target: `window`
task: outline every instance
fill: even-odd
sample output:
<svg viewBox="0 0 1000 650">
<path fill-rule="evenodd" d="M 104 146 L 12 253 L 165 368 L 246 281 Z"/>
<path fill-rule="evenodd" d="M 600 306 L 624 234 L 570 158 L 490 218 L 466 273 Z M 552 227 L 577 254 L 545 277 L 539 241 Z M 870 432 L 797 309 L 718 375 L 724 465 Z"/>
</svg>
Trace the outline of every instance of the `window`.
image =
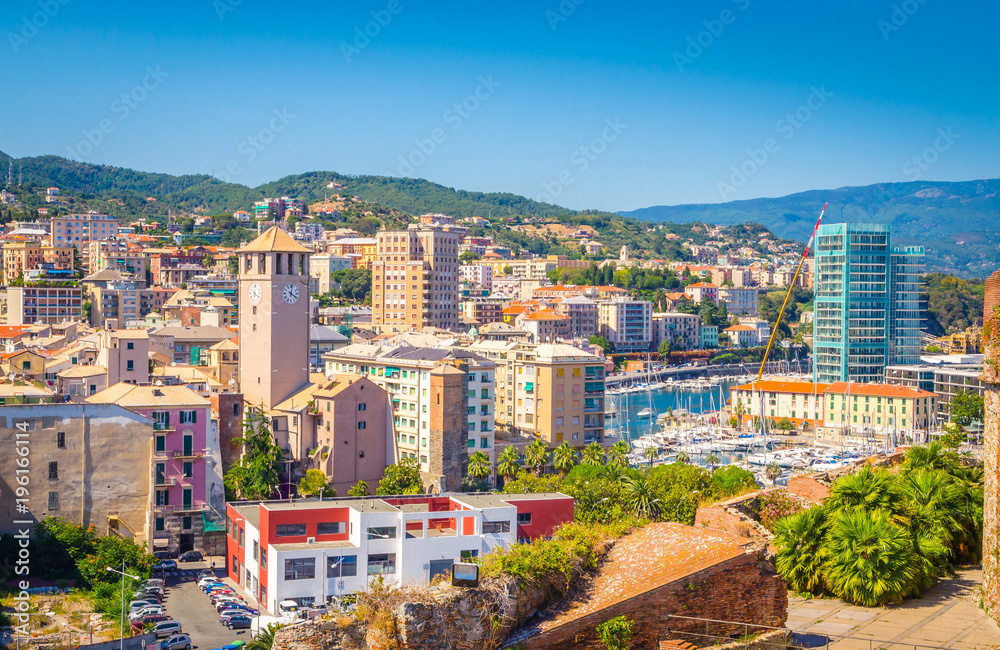
<svg viewBox="0 0 1000 650">
<path fill-rule="evenodd" d="M 358 411 L 365 411 L 366 409 L 366 403 L 358 403 Z"/>
<path fill-rule="evenodd" d="M 369 527 L 367 533 L 368 539 L 392 539 L 396 538 L 396 529 L 395 525 L 390 527 Z"/>
<path fill-rule="evenodd" d="M 510 521 L 498 521 L 496 522 L 483 522 L 482 530 L 483 534 L 497 534 L 510 533 Z"/>
<path fill-rule="evenodd" d="M 352 577 L 357 575 L 357 555 L 344 555 L 346 556 L 330 557 L 327 558 L 327 578 Z"/>
<path fill-rule="evenodd" d="M 262 549 L 260 555 L 260 565 L 262 569 L 267 569 L 268 561 L 267 549 Z"/>
<path fill-rule="evenodd" d="M 563 417 L 559 416 L 561 417 L 556 417 L 556 425 L 558 426 L 562 426 L 564 423 L 564 421 Z"/>
<path fill-rule="evenodd" d="M 192 410 L 190 411 L 180 411 L 180 423 L 197 423 L 197 411 Z"/>
<path fill-rule="evenodd" d="M 169 490 L 156 490 L 156 506 L 162 506 L 169 505 Z"/>
<path fill-rule="evenodd" d="M 186 517 L 182 517 L 182 530 L 192 530 L 192 517 L 188 516 L 184 516 Z"/>
<path fill-rule="evenodd" d="M 49 474 L 49 479 L 58 479 L 58 463 L 53 461 L 54 462 L 49 462 L 48 466 Z"/>
<path fill-rule="evenodd" d="M 344 522 L 319 522 L 317 525 L 317 535 L 329 535 L 344 534 Z"/>
<path fill-rule="evenodd" d="M 252 552 L 252 557 L 255 561 L 258 560 L 259 550 L 259 545 L 258 541 L 255 540 L 253 543 Z"/>
<path fill-rule="evenodd" d="M 315 558 L 299 558 L 297 559 L 286 559 L 284 566 L 284 579 L 287 581 L 294 580 L 315 579 Z"/>
<path fill-rule="evenodd" d="M 126 367 L 127 371 L 134 371 L 134 361 L 132 360 L 128 360 L 126 364 Z"/>
<path fill-rule="evenodd" d="M 473 560 L 478 557 L 478 550 L 464 550 L 460 552 L 460 560 L 463 562 L 469 562 Z"/>
<path fill-rule="evenodd" d="M 244 547 L 245 538 L 244 533 L 245 533 L 245 529 L 240 527 L 239 531 L 239 535 L 238 544 L 240 548 Z"/>
<path fill-rule="evenodd" d="M 306 536 L 306 526 L 305 522 L 300 524 L 280 524 L 276 525 L 276 537 L 302 536 Z"/>
<path fill-rule="evenodd" d="M 395 574 L 395 553 L 387 554 L 373 554 L 368 556 L 368 562 L 367 571 L 369 575 L 386 575 Z"/>
<path fill-rule="evenodd" d="M 59 508 L 58 499 L 58 492 L 50 491 L 48 494 L 48 510 L 56 510 Z"/>
<path fill-rule="evenodd" d="M 532 513 L 517 513 L 517 525 L 530 525 L 532 518 Z"/>
<path fill-rule="evenodd" d="M 366 429 L 366 422 L 364 421 L 359 421 L 357 425 L 358 430 L 362 430 Z"/>
<path fill-rule="evenodd" d="M 165 521 L 163 517 L 156 517 L 155 520 L 155 531 L 165 531 Z"/>
</svg>

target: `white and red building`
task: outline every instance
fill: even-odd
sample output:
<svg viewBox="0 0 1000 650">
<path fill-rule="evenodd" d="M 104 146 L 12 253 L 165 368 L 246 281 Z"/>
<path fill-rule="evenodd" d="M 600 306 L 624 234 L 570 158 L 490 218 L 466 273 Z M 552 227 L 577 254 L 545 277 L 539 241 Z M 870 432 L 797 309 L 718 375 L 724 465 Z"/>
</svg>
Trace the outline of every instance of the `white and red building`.
<svg viewBox="0 0 1000 650">
<path fill-rule="evenodd" d="M 574 499 L 561 493 L 515 494 L 456 494 L 227 503 L 227 574 L 265 609 L 273 613 L 283 600 L 294 600 L 301 605 L 322 604 L 335 597 L 365 589 L 377 576 L 394 585 L 427 584 L 432 577 L 449 571 L 454 562 L 471 560 L 495 549 L 551 535 L 557 527 L 573 519 Z"/>
</svg>

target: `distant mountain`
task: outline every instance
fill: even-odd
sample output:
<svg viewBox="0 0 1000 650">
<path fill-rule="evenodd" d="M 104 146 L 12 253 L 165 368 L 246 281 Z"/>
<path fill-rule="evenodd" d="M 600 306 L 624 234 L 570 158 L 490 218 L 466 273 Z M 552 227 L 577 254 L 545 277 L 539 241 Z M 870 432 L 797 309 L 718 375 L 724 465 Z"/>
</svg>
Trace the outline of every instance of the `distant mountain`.
<svg viewBox="0 0 1000 650">
<path fill-rule="evenodd" d="M 940 271 L 966 277 L 984 276 L 1000 268 L 1000 179 L 960 182 L 939 182 L 923 181 L 840 188 L 832 190 L 814 190 L 781 197 L 736 201 L 720 204 L 701 204 L 651 207 L 620 213 L 648 221 L 678 223 L 701 222 L 725 225 L 750 222 L 760 223 L 781 237 L 807 241 L 824 202 L 830 203 L 823 222 L 874 223 L 891 225 L 895 244 L 922 244 L 926 249 L 927 270 Z"/>
</svg>

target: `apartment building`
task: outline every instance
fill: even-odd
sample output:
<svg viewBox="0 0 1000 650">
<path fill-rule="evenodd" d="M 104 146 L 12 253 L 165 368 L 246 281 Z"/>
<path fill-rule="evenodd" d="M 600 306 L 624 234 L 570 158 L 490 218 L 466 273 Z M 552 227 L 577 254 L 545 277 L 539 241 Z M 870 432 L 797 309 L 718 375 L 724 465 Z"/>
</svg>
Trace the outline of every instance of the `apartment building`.
<svg viewBox="0 0 1000 650">
<path fill-rule="evenodd" d="M 492 285 L 493 274 L 493 270 L 492 266 L 488 264 L 475 263 L 473 264 L 462 264 L 459 268 L 459 274 L 462 282 L 466 282 L 474 286 L 490 289 Z"/>
<path fill-rule="evenodd" d="M 119 383 L 86 399 L 87 404 L 117 405 L 147 418 L 153 422 L 152 474 L 154 491 L 152 540 L 154 549 L 180 552 L 204 548 L 204 532 L 221 517 L 224 505 L 223 477 L 217 423 L 212 419 L 211 402 L 190 389 L 179 386 L 141 386 Z"/>
<path fill-rule="evenodd" d="M 465 299 L 461 304 L 461 310 L 463 315 L 476 321 L 481 325 L 503 321 L 502 308 L 503 300 L 491 296 L 485 297 L 475 296 Z"/>
<path fill-rule="evenodd" d="M 202 354 L 217 343 L 233 338 L 233 332 L 226 328 L 211 326 L 164 325 L 153 329 L 149 331 L 150 349 L 170 358 L 179 365 L 202 365 Z"/>
<path fill-rule="evenodd" d="M 472 561 L 494 550 L 552 535 L 557 527 L 573 519 L 573 499 L 558 492 L 514 495 L 478 495 L 452 494 L 366 498 L 229 503 L 226 510 L 227 576 L 245 589 L 262 609 L 277 614 L 278 603 L 291 599 L 301 606 L 325 604 L 334 598 L 364 590 L 378 577 L 393 586 L 426 585 L 437 575 L 450 575 L 453 562 Z"/>
<path fill-rule="evenodd" d="M 730 326 L 722 331 L 729 336 L 730 341 L 734 346 L 741 347 L 750 347 L 759 345 L 759 335 L 756 328 L 746 325 L 741 325 Z"/>
<path fill-rule="evenodd" d="M 339 256 L 327 253 L 325 254 L 314 254 L 310 256 L 310 294 L 326 294 L 332 290 L 332 273 L 353 268 L 352 258 L 345 256 Z"/>
<path fill-rule="evenodd" d="M 726 304 L 728 315 L 756 317 L 759 313 L 758 292 L 756 288 L 746 288 L 730 286 L 721 286 L 718 290 L 718 298 L 721 303 Z"/>
<path fill-rule="evenodd" d="M 886 366 L 911 364 L 919 362 L 919 272 L 922 267 L 923 247 L 892 247 L 891 242 L 891 226 L 875 224 L 841 224 L 823 224 L 818 231 L 815 250 L 816 297 L 814 311 L 814 379 L 827 382 L 844 381 L 879 382 Z"/>
<path fill-rule="evenodd" d="M 493 277 L 496 278 L 505 274 L 505 268 L 511 268 L 510 276 L 522 279 L 533 280 L 548 280 L 548 273 L 558 268 L 588 268 L 592 262 L 585 260 L 572 260 L 560 255 L 550 255 L 542 258 L 522 260 L 493 260 L 488 263 L 492 266 Z"/>
<path fill-rule="evenodd" d="M 869 431 L 887 433 L 928 429 L 933 423 L 936 397 L 934 393 L 910 387 L 881 384 L 792 382 L 766 380 L 731 387 L 731 412 L 734 418 L 741 414 L 745 423 L 763 415 L 773 422 L 787 418 L 797 426 L 808 423 L 810 427 L 855 431 Z"/>
<path fill-rule="evenodd" d="M 467 229 L 453 226 L 418 223 L 409 225 L 405 231 L 381 231 L 377 234 L 378 250 L 376 261 L 372 262 L 372 289 L 373 323 L 387 333 L 417 330 L 427 326 L 448 330 L 458 329 L 458 290 L 459 280 L 458 247 Z"/>
<path fill-rule="evenodd" d="M 378 240 L 375 238 L 345 237 L 327 243 L 326 247 L 327 253 L 339 257 L 346 257 L 352 261 L 352 267 L 364 269 L 370 268 L 372 262 L 376 260 L 378 253 Z"/>
<path fill-rule="evenodd" d="M 565 344 L 531 344 L 496 341 L 480 341 L 468 345 L 468 350 L 495 363 L 497 367 L 496 425 L 510 434 L 520 434 L 543 439 L 551 448 L 566 442 L 575 447 L 581 447 L 592 442 L 604 443 L 604 363 L 602 358 Z"/>
<path fill-rule="evenodd" d="M 55 246 L 33 241 L 8 241 L 3 244 L 3 279 L 5 284 L 9 285 L 15 281 L 24 279 L 27 271 L 40 269 L 46 266 L 57 269 L 68 270 L 73 270 L 75 249 L 71 246 Z"/>
<path fill-rule="evenodd" d="M 89 268 L 89 243 L 93 241 L 99 241 L 118 235 L 118 226 L 117 219 L 112 216 L 92 212 L 87 214 L 72 214 L 64 216 L 52 217 L 51 222 L 50 244 L 54 247 L 72 246 L 76 248 L 83 260 L 85 268 Z"/>
<path fill-rule="evenodd" d="M 44 324 L 52 325 L 67 321 L 82 321 L 82 291 L 80 287 L 68 282 L 56 282 L 50 283 L 40 282 L 31 285 L 7 287 L 7 325 Z"/>
<path fill-rule="evenodd" d="M 131 538 L 147 549 L 152 532 L 151 501 L 153 422 L 150 418 L 114 404 L 51 404 L 7 405 L 0 423 L 0 442 L 6 452 L 0 456 L 0 480 L 6 486 L 18 485 L 19 458 L 30 458 L 27 473 L 30 489 L 27 513 L 17 511 L 16 492 L 12 489 L 0 490 L 0 534 L 17 533 L 17 520 L 41 521 L 44 517 L 61 517 L 69 522 L 86 527 L 93 525 L 99 534 L 118 534 Z M 17 453 L 19 449 L 31 450 L 28 457 Z"/>
<path fill-rule="evenodd" d="M 650 349 L 652 341 L 652 320 L 653 304 L 645 300 L 622 297 L 598 303 L 599 332 L 611 345 L 615 352 L 644 352 Z"/>
<path fill-rule="evenodd" d="M 933 378 L 934 392 L 937 396 L 936 404 L 936 421 L 940 423 L 950 421 L 951 415 L 951 401 L 956 394 L 967 392 L 984 397 L 987 389 L 979 379 L 982 368 L 982 364 L 943 364 L 933 368 Z"/>
<path fill-rule="evenodd" d="M 88 273 L 96 273 L 103 269 L 110 268 L 114 269 L 128 277 L 134 278 L 140 282 L 145 282 L 148 260 L 144 250 L 124 237 L 112 236 L 106 239 L 89 242 L 87 249 L 88 253 Z"/>
<path fill-rule="evenodd" d="M 598 307 L 597 302 L 584 296 L 565 296 L 553 305 L 554 311 L 567 319 L 564 328 L 564 335 L 568 338 L 588 338 L 598 333 Z"/>
<path fill-rule="evenodd" d="M 464 418 L 457 426 L 463 433 L 459 443 L 467 454 L 481 450 L 494 460 L 494 425 L 496 390 L 496 363 L 477 354 L 474 350 L 384 346 L 360 344 L 354 344 L 323 354 L 327 377 L 342 373 L 356 373 L 367 377 L 389 393 L 393 412 L 393 423 L 399 458 L 417 459 L 423 472 L 431 473 L 433 461 L 444 453 L 432 434 L 433 430 L 443 426 L 443 414 L 450 409 L 459 409 Z M 458 379 L 448 378 L 454 387 L 443 403 L 436 401 L 432 372 L 445 365 L 462 373 Z"/>
<path fill-rule="evenodd" d="M 701 345 L 700 331 L 701 321 L 700 315 L 670 312 L 665 313 L 653 313 L 651 317 L 653 338 L 652 349 L 659 349 L 660 344 L 665 341 L 669 343 L 672 350 L 690 350 L 699 349 Z"/>
<path fill-rule="evenodd" d="M 707 301 L 719 303 L 720 299 L 718 286 L 707 282 L 696 282 L 685 287 L 684 292 L 692 301 L 699 304 L 703 301 Z"/>
</svg>

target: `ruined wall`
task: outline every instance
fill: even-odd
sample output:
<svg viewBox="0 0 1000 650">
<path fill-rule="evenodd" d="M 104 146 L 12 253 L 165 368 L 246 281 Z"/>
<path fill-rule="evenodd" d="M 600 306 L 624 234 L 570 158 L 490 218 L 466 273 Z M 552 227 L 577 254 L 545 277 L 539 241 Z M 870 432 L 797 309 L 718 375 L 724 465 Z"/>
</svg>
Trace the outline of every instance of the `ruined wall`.
<svg viewBox="0 0 1000 650">
<path fill-rule="evenodd" d="M 995 619 L 1000 613 L 1000 518 L 997 513 L 1000 506 L 1000 443 L 1000 370 L 1000 270 L 986 280 L 983 338 L 985 359 L 981 380 L 985 389 L 984 397 L 985 407 L 984 438 L 984 508 L 983 577 L 982 594 L 985 608 Z"/>
</svg>

